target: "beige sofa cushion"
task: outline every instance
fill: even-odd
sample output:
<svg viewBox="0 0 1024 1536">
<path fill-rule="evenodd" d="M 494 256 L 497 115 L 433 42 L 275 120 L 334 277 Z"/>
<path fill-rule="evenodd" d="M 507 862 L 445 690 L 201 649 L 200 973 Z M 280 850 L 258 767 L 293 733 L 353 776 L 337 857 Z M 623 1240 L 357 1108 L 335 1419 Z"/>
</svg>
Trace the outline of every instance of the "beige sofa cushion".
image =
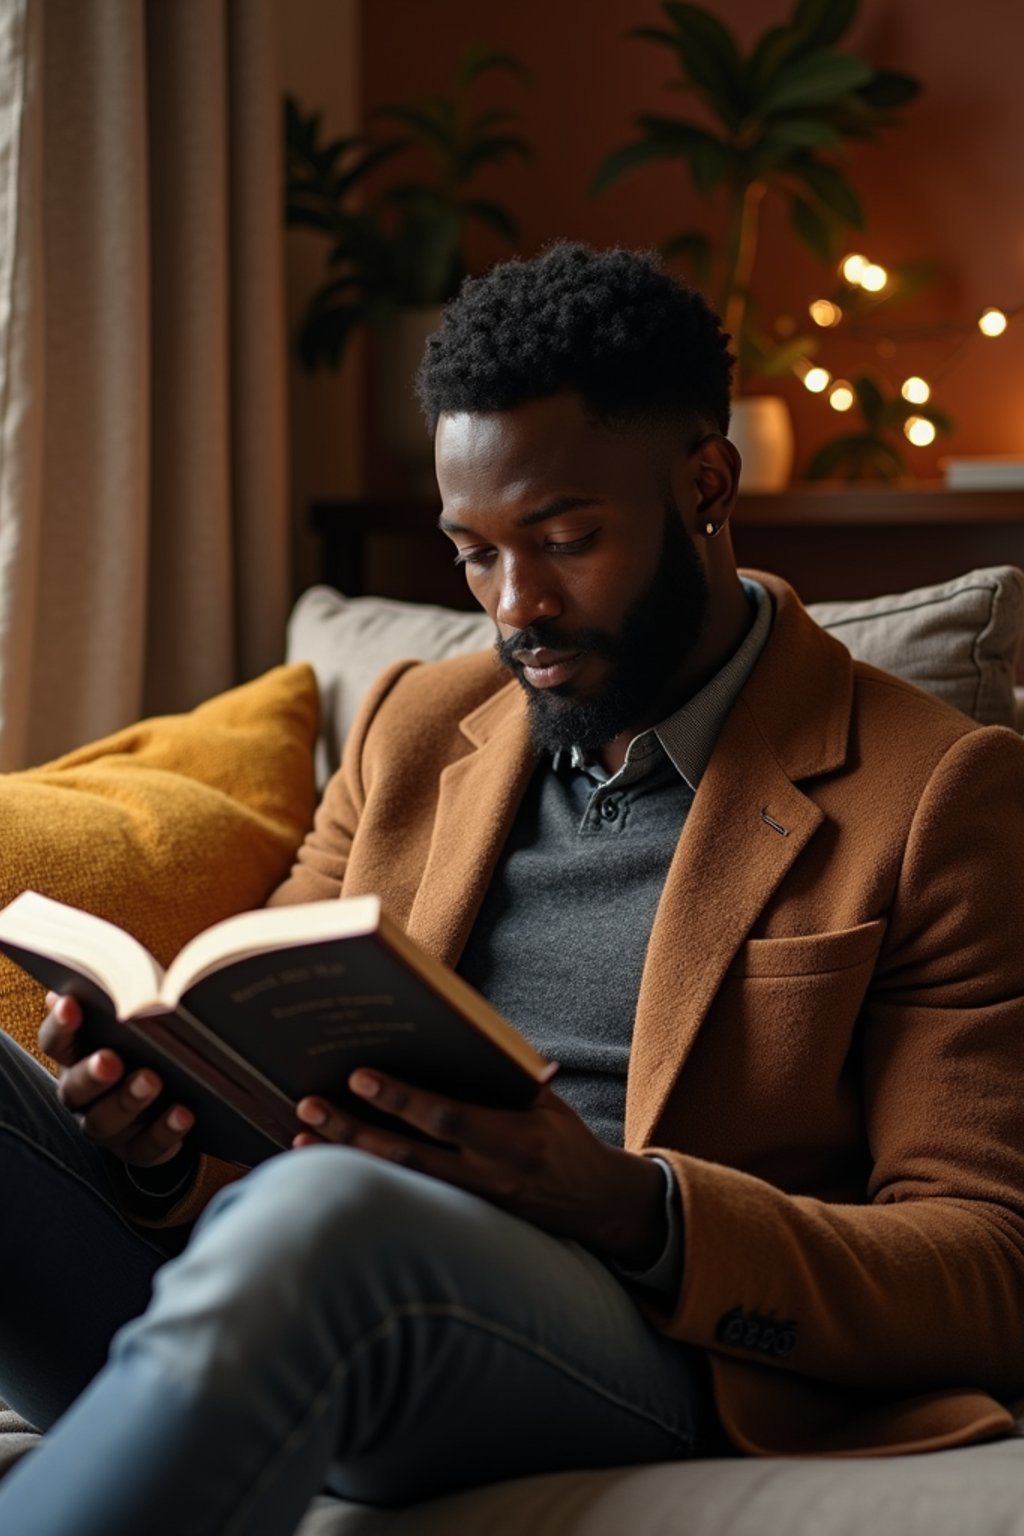
<svg viewBox="0 0 1024 1536">
<path fill-rule="evenodd" d="M 1017 706 L 1014 691 L 1015 666 L 1024 625 L 1024 573 L 1012 566 L 977 570 L 942 584 L 860 602 L 811 604 L 813 616 L 860 659 L 906 678 L 982 723 L 1015 726 Z"/>
<path fill-rule="evenodd" d="M 945 583 L 866 601 L 811 604 L 808 611 L 858 658 L 902 676 L 983 723 L 1015 724 L 1016 706 L 1013 688 L 1014 666 L 1024 624 L 1024 573 L 1011 566 L 978 570 Z M 309 661 L 316 671 L 321 686 L 323 746 L 317 769 L 321 785 L 339 763 L 342 744 L 367 687 L 386 666 L 403 658 L 435 660 L 492 645 L 494 629 L 486 615 L 372 597 L 351 598 L 320 585 L 306 592 L 293 610 L 288 637 L 288 659 Z"/>
</svg>

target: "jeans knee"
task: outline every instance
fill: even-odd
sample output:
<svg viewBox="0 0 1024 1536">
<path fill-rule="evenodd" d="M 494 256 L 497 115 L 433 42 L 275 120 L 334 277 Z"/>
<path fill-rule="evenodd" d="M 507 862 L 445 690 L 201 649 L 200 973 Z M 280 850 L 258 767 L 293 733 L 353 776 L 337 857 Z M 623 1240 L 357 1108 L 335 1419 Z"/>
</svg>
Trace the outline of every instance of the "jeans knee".
<svg viewBox="0 0 1024 1536">
<path fill-rule="evenodd" d="M 217 1194 L 184 1253 L 168 1267 L 167 1274 L 200 1275 L 227 1300 L 296 1290 L 307 1297 L 371 1288 L 383 1305 L 386 1291 L 427 1285 L 436 1288 L 444 1242 L 445 1211 L 473 1197 L 350 1148 L 322 1146 L 283 1153 Z"/>
<path fill-rule="evenodd" d="M 277 1353 L 287 1339 L 292 1355 L 321 1360 L 344 1352 L 348 1345 L 410 1302 L 446 1300 L 454 1294 L 444 1252 L 453 1246 L 438 1237 L 438 1210 L 467 1197 L 440 1184 L 348 1148 L 318 1147 L 286 1153 L 261 1166 L 216 1196 L 184 1253 L 164 1266 L 156 1280 L 154 1302 L 147 1314 L 119 1337 L 119 1351 L 142 1345 L 173 1374 L 200 1363 L 204 1375 L 226 1390 L 236 1374 Z"/>
</svg>

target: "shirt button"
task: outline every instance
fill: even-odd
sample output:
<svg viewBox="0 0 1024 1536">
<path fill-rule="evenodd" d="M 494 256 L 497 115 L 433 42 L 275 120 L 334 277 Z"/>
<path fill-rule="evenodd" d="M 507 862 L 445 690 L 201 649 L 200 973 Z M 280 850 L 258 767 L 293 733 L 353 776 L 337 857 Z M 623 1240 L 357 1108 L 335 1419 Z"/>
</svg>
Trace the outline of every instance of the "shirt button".
<svg viewBox="0 0 1024 1536">
<path fill-rule="evenodd" d="M 601 804 L 601 814 L 604 820 L 611 823 L 617 819 L 619 812 L 618 801 L 611 799 L 605 799 Z"/>
</svg>

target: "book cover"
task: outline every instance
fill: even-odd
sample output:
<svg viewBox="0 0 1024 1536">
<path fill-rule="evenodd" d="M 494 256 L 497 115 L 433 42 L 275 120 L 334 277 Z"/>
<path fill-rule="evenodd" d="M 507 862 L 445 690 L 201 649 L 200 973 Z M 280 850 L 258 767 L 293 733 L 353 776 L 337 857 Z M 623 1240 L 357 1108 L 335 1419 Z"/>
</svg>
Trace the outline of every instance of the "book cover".
<svg viewBox="0 0 1024 1536">
<path fill-rule="evenodd" d="M 236 1162 L 255 1163 L 290 1143 L 299 1126 L 292 1105 L 306 1094 L 317 1094 L 371 1122 L 384 1117 L 347 1090 L 347 1078 L 357 1066 L 370 1067 L 460 1100 L 507 1107 L 525 1107 L 556 1069 L 464 982 L 389 922 L 375 897 L 263 910 L 219 923 L 182 950 L 165 975 L 132 937 L 91 916 L 28 892 L 0 912 L 0 949 L 52 990 L 73 992 L 84 1008 L 83 1049 L 108 1046 L 122 1055 L 129 1069 L 151 1065 L 168 1087 L 155 1114 L 172 1098 L 187 1104 L 198 1116 L 193 1136 L 202 1149 Z"/>
</svg>

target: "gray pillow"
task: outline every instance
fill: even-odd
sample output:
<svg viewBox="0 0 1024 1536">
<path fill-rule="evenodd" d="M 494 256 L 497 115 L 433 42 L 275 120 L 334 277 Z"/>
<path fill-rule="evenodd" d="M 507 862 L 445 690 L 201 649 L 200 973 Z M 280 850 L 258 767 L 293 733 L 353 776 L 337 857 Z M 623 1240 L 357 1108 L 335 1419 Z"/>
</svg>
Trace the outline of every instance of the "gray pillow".
<svg viewBox="0 0 1024 1536">
<path fill-rule="evenodd" d="M 866 601 L 809 604 L 809 612 L 858 658 L 902 676 L 983 723 L 1015 724 L 1014 664 L 1024 625 L 1024 573 L 1011 566 L 978 570 L 945 583 Z M 402 658 L 434 660 L 491 646 L 495 629 L 486 615 L 374 597 L 349 598 L 329 587 L 315 586 L 298 599 L 288 627 L 287 659 L 312 663 L 321 687 L 322 722 L 317 775 L 322 786 L 339 762 L 342 744 L 367 688 L 385 667 Z"/>
</svg>

